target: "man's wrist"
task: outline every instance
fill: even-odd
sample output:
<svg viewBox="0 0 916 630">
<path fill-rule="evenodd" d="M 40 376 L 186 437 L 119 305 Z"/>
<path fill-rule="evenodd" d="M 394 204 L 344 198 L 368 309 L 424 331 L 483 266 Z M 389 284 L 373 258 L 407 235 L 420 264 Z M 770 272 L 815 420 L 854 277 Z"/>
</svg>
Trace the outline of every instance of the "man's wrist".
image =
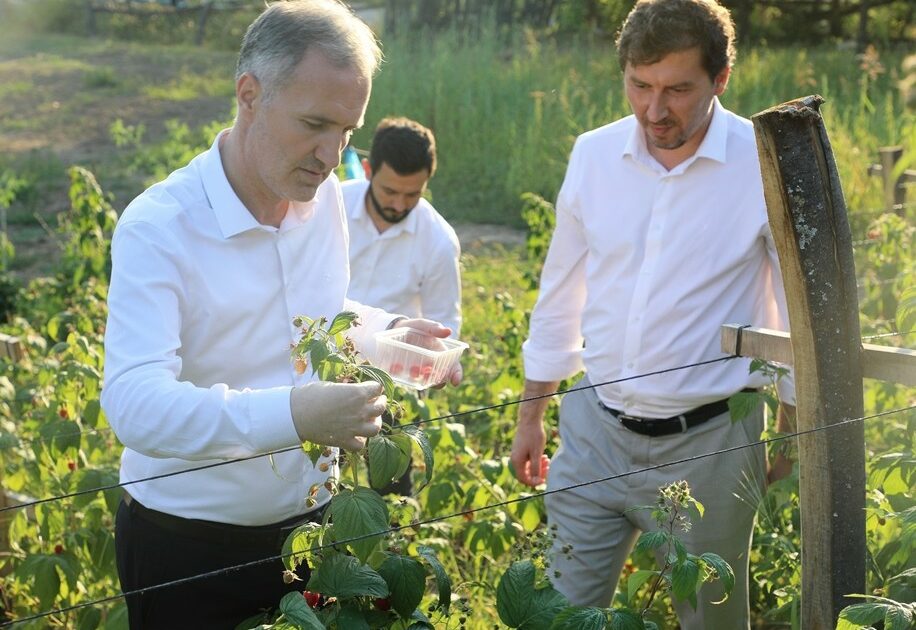
<svg viewBox="0 0 916 630">
<path fill-rule="evenodd" d="M 398 326 L 402 322 L 408 319 L 406 316 L 396 316 L 388 325 L 386 328 L 388 330 L 392 329 Z"/>
</svg>

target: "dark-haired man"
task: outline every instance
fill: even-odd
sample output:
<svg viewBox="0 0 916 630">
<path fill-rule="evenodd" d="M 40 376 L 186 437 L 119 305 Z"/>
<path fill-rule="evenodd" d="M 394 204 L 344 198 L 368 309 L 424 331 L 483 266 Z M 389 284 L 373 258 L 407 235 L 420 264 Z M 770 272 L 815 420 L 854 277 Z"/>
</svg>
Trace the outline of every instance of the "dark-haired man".
<svg viewBox="0 0 916 630">
<path fill-rule="evenodd" d="M 380 307 L 388 311 L 437 321 L 450 328 L 453 336 L 458 337 L 461 321 L 461 292 L 459 267 L 460 245 L 454 230 L 423 196 L 429 180 L 436 170 L 436 147 L 433 133 L 421 124 L 406 118 L 386 118 L 379 123 L 375 131 L 368 160 L 364 162 L 367 179 L 343 182 L 342 190 L 350 235 L 350 280 L 349 297 L 359 302 Z"/>
<path fill-rule="evenodd" d="M 713 0 L 639 0 L 622 27 L 617 43 L 625 90 L 633 115 L 578 137 L 557 202 L 557 224 L 543 270 L 540 292 L 524 348 L 526 386 L 511 456 L 518 479 L 535 486 L 547 479 L 547 519 L 557 529 L 551 573 L 554 585 L 576 605 L 609 606 L 621 568 L 640 532 L 656 528 L 650 511 L 629 508 L 654 504 L 660 486 L 684 478 L 705 508 L 705 517 L 688 531 L 676 531 L 691 553 L 717 552 L 732 565 L 737 580 L 730 598 L 720 604 L 721 587 L 711 584 L 700 590 L 695 611 L 685 600 L 675 604 L 684 630 L 739 630 L 748 628 L 748 556 L 756 503 L 765 482 L 765 455 L 761 447 L 733 450 L 706 459 L 670 464 L 759 440 L 763 424 L 761 409 L 742 422 L 731 423 L 726 401 L 735 392 L 767 383 L 761 374 L 749 374 L 747 359 L 718 362 L 646 377 L 642 374 L 720 358 L 719 327 L 731 321 L 782 329 L 787 323 L 784 293 L 766 212 L 754 134 L 750 122 L 722 108 L 717 98 L 725 91 L 734 58 L 734 27 L 727 10 Z M 597 387 L 565 395 L 560 408 L 560 446 L 550 463 L 544 454 L 546 439 L 543 422 L 547 394 L 584 367 L 583 384 Z M 785 428 L 793 408 L 782 404 L 778 426 Z M 791 383 L 786 383 L 780 398 L 792 402 Z"/>
</svg>

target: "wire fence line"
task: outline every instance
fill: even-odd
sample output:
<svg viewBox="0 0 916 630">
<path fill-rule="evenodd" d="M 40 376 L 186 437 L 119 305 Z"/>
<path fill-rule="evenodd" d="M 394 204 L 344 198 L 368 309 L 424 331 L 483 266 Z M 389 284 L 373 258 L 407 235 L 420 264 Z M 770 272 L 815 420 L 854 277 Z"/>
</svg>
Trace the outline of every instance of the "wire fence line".
<svg viewBox="0 0 916 630">
<path fill-rule="evenodd" d="M 415 529 L 459 517 L 500 508 L 546 496 L 623 478 L 684 463 L 695 461 L 747 448 L 763 446 L 780 441 L 838 428 L 876 418 L 916 410 L 916 404 L 909 406 L 836 422 L 828 425 L 797 431 L 680 459 L 558 488 L 536 492 L 526 496 L 509 499 L 488 505 L 401 525 L 393 526 L 383 530 L 339 540 L 310 549 L 310 553 L 336 548 L 366 539 L 389 535 L 408 529 Z M 123 598 L 213 577 L 305 553 L 300 551 L 279 554 L 264 558 L 113 595 L 67 607 L 47 611 L 18 619 L 0 623 L 0 627 L 6 627 L 16 623 L 23 623 L 116 601 Z"/>
<path fill-rule="evenodd" d="M 0 452 L 8 451 L 16 448 L 58 440 L 80 437 L 85 435 L 100 434 L 112 432 L 112 428 L 108 426 L 32 438 L 22 438 L 12 437 L 15 443 L 0 444 Z M 567 390 L 561 390 L 541 396 L 501 403 L 430 419 L 418 422 L 409 423 L 400 426 L 417 425 L 424 423 L 457 417 L 469 414 L 498 409 L 503 407 L 572 392 L 580 390 L 574 388 Z M 916 329 L 903 332 L 891 332 L 861 336 L 863 342 L 893 337 L 906 337 L 916 334 Z M 705 364 L 699 363 L 636 376 L 583 387 L 585 389 L 621 382 L 640 377 L 660 374 L 666 371 L 673 371 Z M 277 454 L 283 451 L 275 451 L 260 456 L 266 456 Z M 712 362 L 729 359 L 734 357 L 723 357 L 723 358 L 711 360 Z M 192 468 L 186 472 L 192 472 Z"/>
<path fill-rule="evenodd" d="M 301 449 L 301 444 L 245 457 L 226 460 L 125 482 L 121 482 L 25 502 L 15 505 L 0 508 L 0 514 L 10 511 L 25 509 L 39 505 L 94 493 L 122 488 L 133 485 L 200 471 L 294 451 Z M 585 386 L 575 387 L 528 398 L 523 398 L 465 411 L 399 425 L 400 427 L 417 426 L 464 416 L 471 414 L 499 409 L 527 402 L 551 397 L 557 395 L 581 391 L 605 385 L 609 385 L 672 372 L 731 360 L 740 357 L 730 355 L 713 359 L 649 372 Z"/>
</svg>

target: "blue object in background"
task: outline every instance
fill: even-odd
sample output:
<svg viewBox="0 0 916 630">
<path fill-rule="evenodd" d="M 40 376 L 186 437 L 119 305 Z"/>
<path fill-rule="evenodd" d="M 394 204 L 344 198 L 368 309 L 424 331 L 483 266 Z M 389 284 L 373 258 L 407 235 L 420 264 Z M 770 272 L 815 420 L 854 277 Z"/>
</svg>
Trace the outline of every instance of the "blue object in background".
<svg viewBox="0 0 916 630">
<path fill-rule="evenodd" d="M 348 145 L 344 150 L 341 156 L 341 164 L 336 170 L 338 178 L 342 181 L 356 179 L 365 179 L 365 173 L 359 156 L 356 150 L 352 145 Z"/>
</svg>

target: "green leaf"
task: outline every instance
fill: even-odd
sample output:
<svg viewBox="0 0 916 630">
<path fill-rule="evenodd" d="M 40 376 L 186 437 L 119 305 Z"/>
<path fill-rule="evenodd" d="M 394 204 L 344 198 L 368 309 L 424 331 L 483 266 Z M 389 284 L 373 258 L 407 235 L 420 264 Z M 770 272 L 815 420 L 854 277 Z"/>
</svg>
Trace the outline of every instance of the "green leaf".
<svg viewBox="0 0 916 630">
<path fill-rule="evenodd" d="M 696 609 L 696 595 L 698 583 L 700 577 L 699 566 L 693 559 L 687 559 L 683 562 L 679 562 L 672 568 L 672 592 L 675 598 L 681 600 L 688 600 L 694 609 Z"/>
<path fill-rule="evenodd" d="M 409 437 L 419 446 L 424 457 L 425 469 L 425 480 L 422 486 L 416 490 L 417 493 L 425 487 L 432 479 L 434 464 L 434 456 L 433 449 L 425 432 L 415 425 L 406 425 L 401 427 L 401 431 Z"/>
<path fill-rule="evenodd" d="M 858 630 L 863 626 L 871 625 L 884 618 L 886 605 L 882 603 L 870 602 L 852 605 L 845 608 L 840 612 L 837 630 L 843 630 L 844 624 L 846 628 Z"/>
<path fill-rule="evenodd" d="M 60 576 L 57 570 L 57 563 L 55 557 L 47 554 L 34 554 L 27 557 L 23 563 L 14 571 L 23 580 L 31 578 L 34 580 L 33 594 L 37 596 L 42 610 L 50 609 L 60 590 L 61 583 Z"/>
<path fill-rule="evenodd" d="M 451 601 L 451 581 L 431 546 L 419 545 L 417 551 L 421 558 L 427 562 L 432 570 L 436 580 L 439 599 L 438 605 L 442 610 L 447 611 Z"/>
<path fill-rule="evenodd" d="M 641 534 L 634 548 L 636 552 L 653 551 L 661 547 L 667 543 L 668 539 L 668 535 L 662 531 L 649 531 Z"/>
<path fill-rule="evenodd" d="M 313 338 L 309 343 L 308 348 L 309 362 L 310 362 L 313 374 L 321 368 L 327 358 L 331 354 L 331 350 L 326 340 L 317 338 Z"/>
<path fill-rule="evenodd" d="M 916 285 L 911 285 L 904 288 L 898 302 L 897 307 L 896 316 L 897 330 L 903 332 L 909 332 L 916 329 Z"/>
<path fill-rule="evenodd" d="M 569 607 L 560 611 L 554 619 L 550 626 L 550 630 L 603 630 L 607 627 L 608 617 L 606 611 L 598 608 Z"/>
<path fill-rule="evenodd" d="M 347 544 L 358 558 L 365 562 L 389 527 L 389 519 L 387 506 L 382 498 L 373 490 L 363 487 L 358 487 L 353 490 L 345 490 L 331 499 L 330 507 L 331 521 L 333 522 L 336 539 Z M 376 533 L 380 535 L 368 536 Z"/>
<path fill-rule="evenodd" d="M 372 488 L 379 489 L 383 488 L 394 480 L 399 478 L 407 471 L 411 458 L 411 438 L 403 433 L 396 433 L 388 436 L 381 434 L 368 439 L 369 478 Z"/>
<path fill-rule="evenodd" d="M 349 311 L 344 311 L 337 314 L 332 321 L 327 333 L 332 336 L 347 330 L 349 329 L 358 318 L 358 316 L 355 312 Z"/>
<path fill-rule="evenodd" d="M 654 576 L 658 576 L 660 572 L 652 570 L 637 570 L 630 575 L 627 579 L 627 601 L 632 602 L 638 591 L 648 580 Z"/>
<path fill-rule="evenodd" d="M 367 622 L 365 613 L 361 609 L 354 605 L 345 605 L 340 610 L 336 618 L 337 623 L 336 627 L 340 629 L 355 630 L 369 630 L 372 626 Z"/>
<path fill-rule="evenodd" d="M 721 582 L 725 595 L 721 601 L 716 603 L 720 603 L 726 599 L 731 592 L 735 584 L 735 578 L 733 570 L 727 562 L 717 554 L 711 553 L 703 553 L 700 557 L 704 562 L 714 569 L 720 582 Z"/>
<path fill-rule="evenodd" d="M 609 627 L 610 630 L 648 630 L 648 626 L 638 614 L 628 610 L 613 610 Z"/>
<path fill-rule="evenodd" d="M 569 605 L 565 597 L 551 586 L 535 589 L 536 570 L 530 560 L 514 562 L 506 571 L 497 585 L 497 610 L 501 620 L 510 627 L 531 630 L 547 629 L 558 612 Z"/>
<path fill-rule="evenodd" d="M 899 604 L 894 606 L 888 606 L 884 619 L 884 630 L 911 630 L 914 626 L 914 613 L 912 609 Z"/>
<path fill-rule="evenodd" d="M 761 394 L 754 392 L 739 392 L 732 395 L 728 400 L 728 408 L 730 413 L 731 421 L 734 422 L 740 421 L 749 416 L 756 410 L 762 400 Z"/>
<path fill-rule="evenodd" d="M 97 494 L 89 491 L 99 488 L 111 486 L 117 484 L 119 481 L 118 473 L 114 470 L 106 470 L 94 468 L 80 468 L 74 474 L 74 478 L 77 492 L 85 492 L 87 493 L 73 498 L 73 504 L 78 509 L 84 508 L 97 498 Z"/>
<path fill-rule="evenodd" d="M 295 625 L 302 630 L 325 630 L 324 624 L 319 620 L 317 616 L 308 604 L 300 592 L 289 592 L 280 600 L 280 610 L 285 616 L 287 620 Z"/>
<path fill-rule="evenodd" d="M 310 566 L 314 564 L 312 549 L 323 534 L 325 528 L 320 524 L 309 522 L 296 528 L 285 540 L 282 549 L 283 561 L 288 571 L 295 571 L 298 566 L 304 563 Z"/>
<path fill-rule="evenodd" d="M 334 554 L 326 557 L 322 563 L 313 571 L 306 588 L 313 592 L 318 592 L 330 597 L 336 597 L 342 599 L 361 596 L 376 597 L 387 597 L 389 593 L 388 587 L 384 579 L 375 571 L 352 556 Z"/>
<path fill-rule="evenodd" d="M 390 399 L 394 399 L 394 382 L 389 374 L 385 370 L 367 364 L 363 364 L 356 367 L 366 380 L 373 380 L 382 385 L 384 394 Z"/>
<path fill-rule="evenodd" d="M 391 607 L 403 618 L 409 618 L 421 602 L 425 590 L 426 572 L 422 564 L 413 558 L 390 554 L 382 564 L 378 571 L 389 587 Z"/>
</svg>

